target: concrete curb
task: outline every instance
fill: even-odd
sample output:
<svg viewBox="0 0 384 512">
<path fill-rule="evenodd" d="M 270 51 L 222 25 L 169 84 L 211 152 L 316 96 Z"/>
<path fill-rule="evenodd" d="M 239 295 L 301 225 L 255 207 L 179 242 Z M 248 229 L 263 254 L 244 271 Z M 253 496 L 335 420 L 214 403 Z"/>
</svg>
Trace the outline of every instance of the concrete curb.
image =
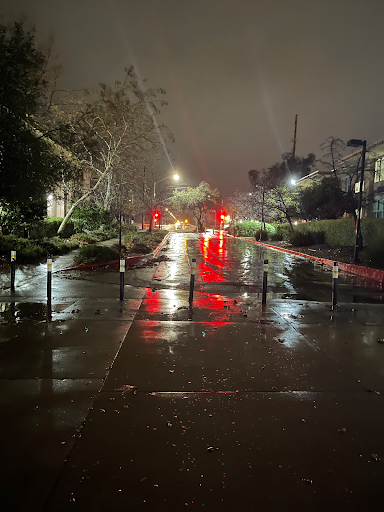
<svg viewBox="0 0 384 512">
<path fill-rule="evenodd" d="M 384 271 L 367 267 L 357 265 L 338 262 L 339 270 L 341 270 L 364 277 L 379 282 L 383 285 L 384 283 Z M 302 253 L 263 243 L 243 237 L 237 237 L 228 234 L 227 236 L 233 237 L 273 249 L 289 253 L 295 255 L 313 260 L 331 267 L 334 265 L 334 260 L 325 259 Z"/>
<path fill-rule="evenodd" d="M 150 260 L 152 259 L 156 259 L 159 253 L 168 239 L 171 233 L 168 233 L 152 253 L 141 255 L 134 256 L 125 258 L 125 262 L 127 266 L 135 265 L 137 262 Z M 58 269 L 58 271 L 63 271 L 80 270 L 101 267 L 116 264 L 118 264 L 120 260 L 112 260 L 107 262 L 86 264 Z"/>
</svg>

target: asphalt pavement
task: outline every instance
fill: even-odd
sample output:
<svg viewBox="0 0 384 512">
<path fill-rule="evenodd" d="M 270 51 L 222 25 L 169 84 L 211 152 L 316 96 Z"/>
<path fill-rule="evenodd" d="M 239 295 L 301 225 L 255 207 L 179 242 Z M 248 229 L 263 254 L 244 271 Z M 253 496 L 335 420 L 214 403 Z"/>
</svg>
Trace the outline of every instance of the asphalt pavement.
<svg viewBox="0 0 384 512">
<path fill-rule="evenodd" d="M 157 261 L 125 271 L 125 300 L 119 301 L 119 267 L 98 270 L 56 272 L 53 278 L 51 319 L 46 308 L 46 274 L 37 271 L 19 282 L 13 295 L 5 286 L 0 294 L 0 473 L 2 510 L 40 512 L 80 511 L 183 510 L 187 507 L 217 511 L 249 510 L 262 511 L 383 511 L 384 443 L 384 311 L 380 291 L 341 275 L 341 301 L 335 312 L 330 309 L 331 283 L 327 269 L 220 235 L 173 234 Z M 269 289 L 266 307 L 261 305 L 262 264 L 266 256 L 270 260 Z M 193 304 L 188 304 L 191 257 L 198 260 Z"/>
</svg>

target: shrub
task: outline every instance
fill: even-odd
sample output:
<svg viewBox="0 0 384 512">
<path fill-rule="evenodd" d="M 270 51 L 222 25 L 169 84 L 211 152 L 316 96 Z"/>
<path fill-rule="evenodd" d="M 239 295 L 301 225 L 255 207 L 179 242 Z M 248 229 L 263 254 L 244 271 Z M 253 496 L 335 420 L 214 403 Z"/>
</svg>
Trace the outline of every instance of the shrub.
<svg viewBox="0 0 384 512">
<path fill-rule="evenodd" d="M 284 234 L 285 233 L 276 231 L 276 232 L 271 234 L 270 236 L 270 240 L 273 241 L 282 241 L 284 238 Z"/>
<path fill-rule="evenodd" d="M 79 247 L 79 243 L 75 241 L 63 241 L 58 237 L 54 237 L 50 239 L 46 239 L 39 241 L 39 245 L 45 250 L 45 252 L 53 255 L 60 254 L 64 254 L 69 252 Z"/>
<path fill-rule="evenodd" d="M 317 232 L 313 231 L 303 232 L 295 230 L 288 235 L 288 240 L 292 246 L 298 247 L 314 245 L 323 244 L 325 237 L 323 232 Z"/>
<path fill-rule="evenodd" d="M 100 246 L 95 245 L 85 245 L 80 248 L 78 253 L 74 259 L 74 263 L 78 265 L 78 264 L 99 263 L 111 261 L 118 260 L 120 256 L 118 252 L 110 247 Z"/>
<path fill-rule="evenodd" d="M 75 227 L 78 232 L 86 232 L 94 230 L 108 230 L 112 228 L 116 225 L 116 221 L 110 211 L 98 204 L 89 202 L 85 202 L 81 207 L 76 208 L 72 216 Z"/>
<path fill-rule="evenodd" d="M 86 233 L 77 233 L 71 237 L 71 241 L 77 242 L 83 244 L 95 244 L 98 240 L 99 242 L 98 238 Z"/>
<path fill-rule="evenodd" d="M 384 269 L 384 236 L 382 237 L 378 237 L 373 240 L 360 254 L 360 258 L 363 263 L 369 266 Z"/>
<path fill-rule="evenodd" d="M 38 260 L 46 255 L 47 253 L 44 248 L 38 245 L 32 243 L 17 250 L 17 261 L 21 263 L 29 263 Z"/>
<path fill-rule="evenodd" d="M 269 234 L 267 230 L 260 230 L 260 229 L 256 231 L 255 236 L 256 241 L 267 241 L 269 238 Z"/>
<path fill-rule="evenodd" d="M 93 230 L 88 233 L 98 241 L 102 241 L 112 239 L 118 237 L 118 232 L 114 229 L 108 229 L 104 230 Z"/>
<path fill-rule="evenodd" d="M 131 232 L 126 234 L 124 238 L 124 243 L 127 248 L 127 253 L 132 254 L 147 254 L 153 251 L 159 244 L 163 239 L 167 232 L 162 230 L 158 230 L 151 232 Z"/>
<path fill-rule="evenodd" d="M 48 217 L 44 220 L 45 226 L 45 234 L 44 236 L 48 237 L 52 237 L 57 236 L 57 231 L 59 227 L 63 220 L 63 218 L 57 217 Z M 75 232 L 75 226 L 73 220 L 69 219 L 64 229 L 59 236 L 62 238 L 70 238 Z"/>
<path fill-rule="evenodd" d="M 11 250 L 16 250 L 16 254 L 17 262 L 22 263 L 28 263 L 33 262 L 49 254 L 62 254 L 74 249 L 79 245 L 62 241 L 60 238 L 56 237 L 52 239 L 45 239 L 38 241 L 33 241 L 23 238 L 18 238 L 12 235 L 0 235 L 0 255 L 4 256 L 9 262 Z"/>
<path fill-rule="evenodd" d="M 259 222 L 245 221 L 241 223 L 232 224 L 228 229 L 229 234 L 236 236 L 247 237 L 256 237 L 256 233 L 259 232 L 263 225 Z M 267 231 L 269 235 L 275 232 L 275 228 L 273 225 L 266 223 L 265 226 L 265 231 Z"/>
<path fill-rule="evenodd" d="M 136 224 L 125 224 L 123 228 L 123 233 L 125 234 L 129 232 L 137 232 L 138 230 L 138 228 Z"/>
<path fill-rule="evenodd" d="M 0 221 L 2 228 L 4 234 L 12 234 L 18 236 L 28 237 L 28 226 L 40 221 L 46 216 L 47 205 L 45 199 L 35 200 L 33 202 L 24 204 L 22 206 L 18 205 L 12 205 L 2 202 L 0 210 Z"/>
<path fill-rule="evenodd" d="M 291 229 L 289 223 L 280 223 L 278 224 L 274 224 L 275 230 L 275 234 L 276 232 L 279 236 L 279 238 L 280 240 L 287 239 L 288 236 L 291 231 Z"/>
</svg>

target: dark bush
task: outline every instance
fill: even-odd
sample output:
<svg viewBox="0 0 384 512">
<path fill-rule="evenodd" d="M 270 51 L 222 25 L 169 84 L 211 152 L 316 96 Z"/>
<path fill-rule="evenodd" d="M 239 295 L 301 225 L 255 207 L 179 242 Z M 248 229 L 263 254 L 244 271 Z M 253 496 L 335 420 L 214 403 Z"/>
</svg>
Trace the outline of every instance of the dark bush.
<svg viewBox="0 0 384 512">
<path fill-rule="evenodd" d="M 78 244 L 64 241 L 57 237 L 35 241 L 24 238 L 19 238 L 13 235 L 0 235 L 0 255 L 10 262 L 10 250 L 16 250 L 16 260 L 20 263 L 29 263 L 34 262 L 47 255 L 48 254 L 64 254 L 78 247 Z"/>
<path fill-rule="evenodd" d="M 147 254 L 153 251 L 152 250 L 152 249 L 142 242 L 135 242 L 128 250 L 129 253 L 136 254 Z"/>
<path fill-rule="evenodd" d="M 75 227 L 78 232 L 86 232 L 94 230 L 109 230 L 116 226 L 116 221 L 110 211 L 98 204 L 89 202 L 84 202 L 81 207 L 76 208 L 72 216 Z"/>
<path fill-rule="evenodd" d="M 325 238 L 325 234 L 322 232 L 309 231 L 305 233 L 300 231 L 295 230 L 288 235 L 288 240 L 291 245 L 295 247 L 303 247 L 313 245 L 319 245 L 324 243 Z"/>
<path fill-rule="evenodd" d="M 136 224 L 125 224 L 123 228 L 123 233 L 125 234 L 131 232 L 137 232 L 138 230 L 138 228 Z"/>
<path fill-rule="evenodd" d="M 284 238 L 284 234 L 283 232 L 279 232 L 275 231 L 277 232 L 271 234 L 270 236 L 270 240 L 273 241 L 282 241 Z"/>
<path fill-rule="evenodd" d="M 110 261 L 119 260 L 120 255 L 117 251 L 109 247 L 93 245 L 85 245 L 79 249 L 79 252 L 74 259 L 74 262 L 77 266 L 78 264 L 99 263 L 108 262 Z"/>
<path fill-rule="evenodd" d="M 57 231 L 63 220 L 63 218 L 57 217 L 49 217 L 45 219 L 45 227 L 46 231 L 44 236 L 49 237 L 47 238 L 57 236 Z M 69 219 L 63 230 L 60 234 L 60 238 L 70 238 L 75 232 L 75 228 L 73 220 Z"/>
<path fill-rule="evenodd" d="M 107 229 L 103 230 L 94 230 L 89 232 L 89 236 L 90 235 L 99 241 L 109 240 L 118 237 L 118 232 L 114 229 Z"/>
<path fill-rule="evenodd" d="M 94 244 L 99 241 L 98 238 L 91 235 L 87 233 L 77 233 L 73 235 L 72 234 L 71 241 L 77 242 L 83 244 Z"/>
<path fill-rule="evenodd" d="M 60 254 L 64 254 L 69 252 L 79 247 L 79 243 L 75 241 L 64 241 L 57 237 L 52 237 L 54 238 L 40 240 L 38 243 L 45 251 L 45 252 L 53 255 Z"/>
<path fill-rule="evenodd" d="M 243 237 L 256 237 L 256 235 L 260 230 L 262 226 L 260 222 L 245 221 L 241 223 L 232 224 L 228 229 L 228 233 L 234 236 Z M 265 225 L 265 229 L 268 233 L 268 235 L 275 232 L 275 228 L 273 225 L 266 223 Z"/>
<path fill-rule="evenodd" d="M 360 258 L 362 263 L 368 266 L 381 269 L 384 269 L 384 237 L 379 237 L 370 242 L 369 244 L 360 254 Z"/>
<path fill-rule="evenodd" d="M 161 230 L 155 230 L 151 232 L 131 232 L 126 234 L 124 238 L 124 243 L 127 248 L 127 254 L 147 254 L 153 251 L 159 244 L 163 239 L 168 232 Z"/>
<path fill-rule="evenodd" d="M 260 229 L 256 231 L 255 236 L 255 240 L 258 241 L 267 241 L 269 238 L 269 234 L 267 230 L 260 230 Z"/>
</svg>

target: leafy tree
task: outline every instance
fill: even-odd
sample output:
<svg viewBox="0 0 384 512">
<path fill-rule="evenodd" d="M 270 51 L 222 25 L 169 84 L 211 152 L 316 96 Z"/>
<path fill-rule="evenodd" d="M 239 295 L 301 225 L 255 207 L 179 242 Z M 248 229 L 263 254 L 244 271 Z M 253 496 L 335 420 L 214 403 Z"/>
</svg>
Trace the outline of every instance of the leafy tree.
<svg viewBox="0 0 384 512">
<path fill-rule="evenodd" d="M 278 184 L 273 187 L 271 187 L 266 198 L 266 207 L 270 217 L 271 221 L 280 221 L 285 218 L 288 221 L 291 231 L 293 231 L 292 219 L 299 213 L 299 203 L 296 190 L 291 186 Z"/>
<path fill-rule="evenodd" d="M 13 233 L 20 229 L 25 231 L 26 225 L 41 219 L 46 216 L 47 210 L 47 203 L 44 197 L 42 200 L 25 204 L 21 207 L 18 205 L 3 204 L 0 208 L 0 225 L 2 228 L 2 233 L 6 234 Z"/>
<path fill-rule="evenodd" d="M 3 208 L 26 208 L 35 201 L 42 201 L 47 193 L 53 190 L 57 184 L 72 176 L 73 168 L 63 148 L 52 139 L 47 137 L 44 130 L 44 118 L 46 114 L 45 102 L 50 82 L 48 74 L 48 57 L 36 48 L 34 39 L 35 35 L 34 30 L 27 30 L 23 23 L 15 23 L 11 25 L 0 24 L 0 193 L 0 203 Z"/>
<path fill-rule="evenodd" d="M 302 177 L 307 175 L 312 172 L 316 162 L 316 157 L 312 152 L 305 157 L 294 157 L 289 153 L 284 153 L 282 156 L 282 161 L 275 164 L 268 168 L 267 182 L 268 182 L 272 179 L 274 183 L 289 183 L 293 180 L 296 181 Z"/>
<path fill-rule="evenodd" d="M 346 196 L 341 189 L 336 186 L 334 177 L 328 177 L 330 178 L 325 178 L 319 183 L 307 188 L 301 190 L 299 194 L 300 198 L 300 204 L 302 211 L 302 215 L 307 219 L 335 219 L 341 217 L 346 210 Z"/>
<path fill-rule="evenodd" d="M 178 211 L 187 213 L 195 219 L 197 223 L 199 232 L 203 232 L 203 225 L 206 211 L 215 207 L 220 202 L 220 192 L 216 189 L 212 190 L 207 182 L 203 181 L 195 188 L 188 188 L 184 190 L 176 192 L 170 202 L 171 206 Z"/>
</svg>

